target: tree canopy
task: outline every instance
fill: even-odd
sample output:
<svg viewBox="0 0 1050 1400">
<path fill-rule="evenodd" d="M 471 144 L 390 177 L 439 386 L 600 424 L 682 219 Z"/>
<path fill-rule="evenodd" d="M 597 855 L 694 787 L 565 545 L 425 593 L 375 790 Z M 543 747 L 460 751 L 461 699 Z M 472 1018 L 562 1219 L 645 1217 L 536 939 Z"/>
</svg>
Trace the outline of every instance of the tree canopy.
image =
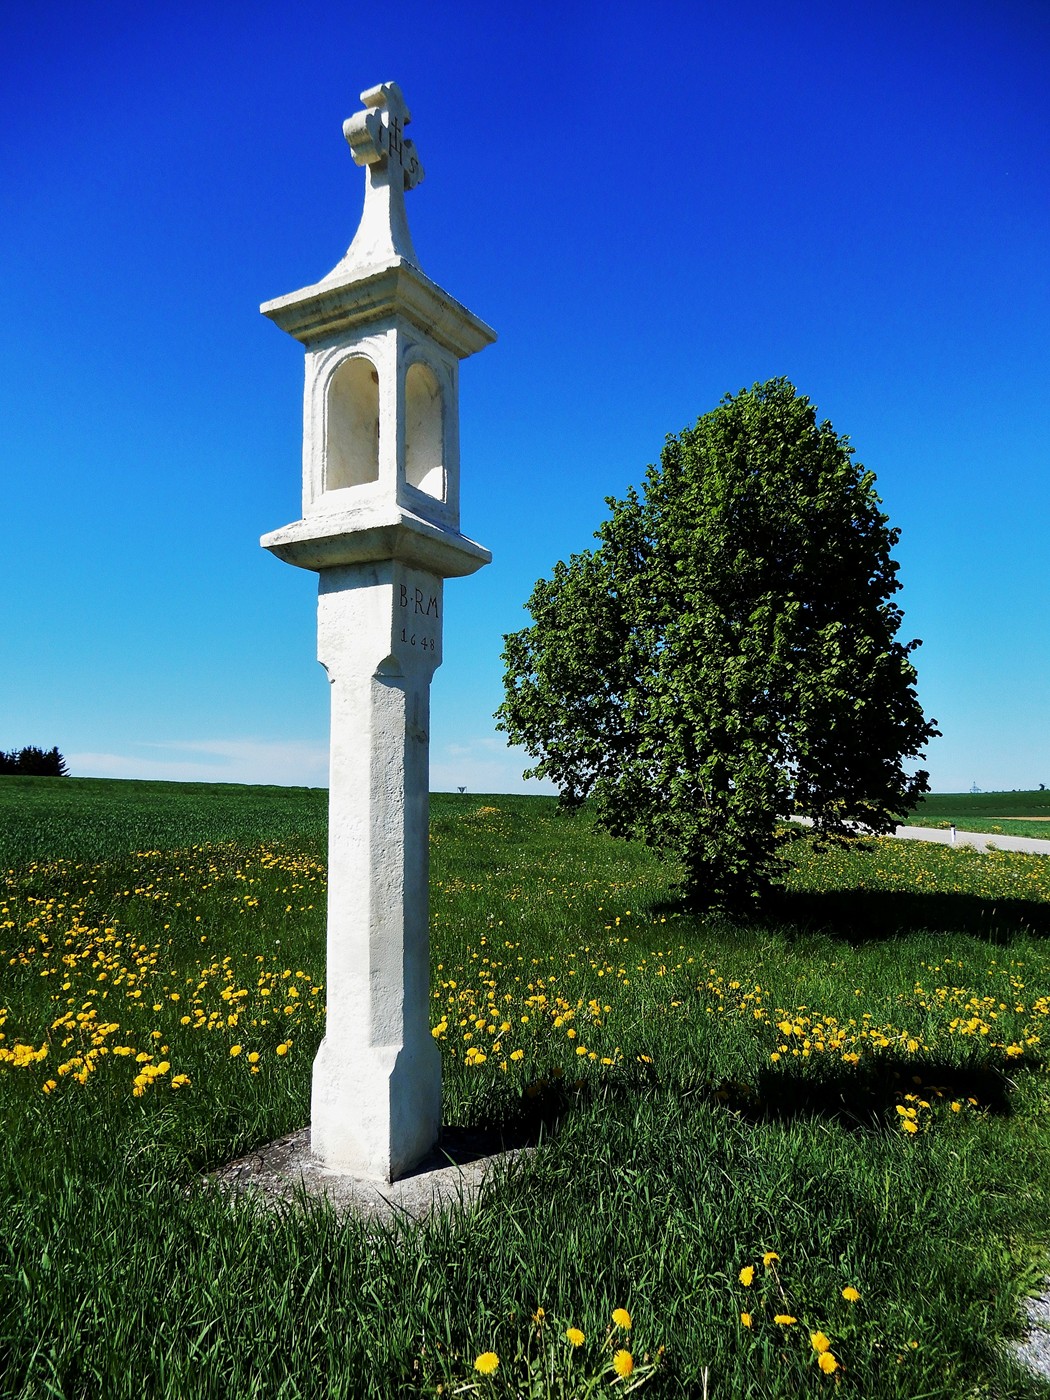
<svg viewBox="0 0 1050 1400">
<path fill-rule="evenodd" d="M 570 806 L 591 798 L 600 824 L 613 834 L 641 839 L 683 861 L 685 892 L 696 901 L 733 903 L 761 892 L 775 875 L 785 816 L 805 815 L 825 839 L 845 836 L 856 822 L 875 832 L 890 831 L 928 787 L 927 774 L 907 767 L 937 730 L 922 714 L 910 655 L 920 642 L 896 640 L 904 616 L 893 599 L 900 586 L 891 552 L 900 536 L 882 512 L 873 474 L 855 461 L 852 448 L 785 379 L 776 379 L 731 396 L 665 444 L 659 466 L 648 467 L 642 489 L 606 501 L 611 513 L 595 533 L 600 545 L 556 564 L 551 578 L 538 581 L 527 604 L 533 624 L 505 637 L 505 699 L 496 716 L 501 729 L 537 761 L 526 775 L 551 779 Z"/>
</svg>

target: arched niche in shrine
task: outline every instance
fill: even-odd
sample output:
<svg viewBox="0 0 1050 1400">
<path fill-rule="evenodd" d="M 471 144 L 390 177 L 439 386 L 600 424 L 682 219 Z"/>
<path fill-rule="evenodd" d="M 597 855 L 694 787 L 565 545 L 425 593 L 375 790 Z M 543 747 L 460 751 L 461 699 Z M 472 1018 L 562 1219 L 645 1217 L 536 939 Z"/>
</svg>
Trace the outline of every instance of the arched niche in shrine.
<svg viewBox="0 0 1050 1400">
<path fill-rule="evenodd" d="M 377 481 L 379 476 L 379 387 L 377 370 L 368 358 L 356 355 L 342 361 L 332 374 L 327 388 L 325 422 L 324 491 L 333 491 Z"/>
<path fill-rule="evenodd" d="M 408 365 L 405 378 L 405 448 L 404 459 L 405 479 L 408 484 L 440 500 L 444 500 L 446 490 L 445 467 L 445 417 L 443 395 L 438 379 L 428 365 L 419 359 Z"/>
</svg>

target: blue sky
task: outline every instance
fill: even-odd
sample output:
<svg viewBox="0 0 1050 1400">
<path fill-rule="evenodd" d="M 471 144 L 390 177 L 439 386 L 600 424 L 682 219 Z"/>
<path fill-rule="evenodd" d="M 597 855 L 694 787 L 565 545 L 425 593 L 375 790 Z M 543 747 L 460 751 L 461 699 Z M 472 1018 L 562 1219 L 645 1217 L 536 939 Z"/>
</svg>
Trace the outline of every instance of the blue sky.
<svg viewBox="0 0 1050 1400">
<path fill-rule="evenodd" d="M 407 200 L 422 269 L 499 331 L 499 341 L 462 367 L 463 529 L 495 554 L 484 572 L 446 585 L 445 661 L 433 684 L 432 786 L 518 791 L 523 759 L 506 751 L 490 717 L 501 698 L 501 635 L 528 622 L 522 606 L 536 578 L 591 540 L 608 496 L 639 480 L 664 440 L 743 385 L 786 374 L 854 444 L 899 528 L 906 634 L 925 639 L 918 656 L 920 698 L 945 733 L 928 752 L 934 790 L 1050 786 L 1050 636 L 1046 569 L 1050 490 L 1050 8 L 1042 1 L 837 3 L 421 4 L 124 4 L 4 6 L 0 35 L 9 75 L 0 94 L 2 325 L 0 332 L 0 444 L 7 528 L 0 556 L 0 747 L 58 744 L 76 774 L 324 783 L 328 686 L 315 658 L 316 580 L 261 551 L 258 536 L 299 516 L 302 348 L 258 314 L 258 303 L 317 280 L 338 261 L 355 231 L 365 185 L 340 132 L 364 88 L 392 78 L 404 88 L 426 180 Z"/>
</svg>

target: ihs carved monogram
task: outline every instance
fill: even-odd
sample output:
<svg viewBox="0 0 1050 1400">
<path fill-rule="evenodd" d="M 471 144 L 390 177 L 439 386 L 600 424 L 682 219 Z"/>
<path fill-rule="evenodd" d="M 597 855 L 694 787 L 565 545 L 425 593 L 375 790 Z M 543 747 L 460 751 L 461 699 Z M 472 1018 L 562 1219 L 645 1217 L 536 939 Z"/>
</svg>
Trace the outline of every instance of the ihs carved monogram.
<svg viewBox="0 0 1050 1400">
<path fill-rule="evenodd" d="M 392 173 L 400 169 L 403 189 L 412 189 L 424 179 L 424 171 L 416 152 L 415 143 L 404 135 L 404 129 L 412 119 L 399 86 L 392 82 L 379 85 L 361 94 L 365 108 L 344 122 L 343 130 L 356 163 L 363 166 L 384 166 Z"/>
</svg>

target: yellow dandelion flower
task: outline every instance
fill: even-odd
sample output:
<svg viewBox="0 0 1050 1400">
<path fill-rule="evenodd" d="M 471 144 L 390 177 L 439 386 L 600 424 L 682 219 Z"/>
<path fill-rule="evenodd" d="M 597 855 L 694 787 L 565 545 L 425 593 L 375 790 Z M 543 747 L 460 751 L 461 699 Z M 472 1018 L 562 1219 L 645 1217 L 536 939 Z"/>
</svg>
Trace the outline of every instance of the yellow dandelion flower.
<svg viewBox="0 0 1050 1400">
<path fill-rule="evenodd" d="M 235 1044 L 230 1047 L 229 1053 L 231 1057 L 238 1057 L 242 1052 L 243 1047 L 239 1044 Z"/>
<path fill-rule="evenodd" d="M 763 1254 L 763 1265 L 768 1269 L 772 1263 L 779 1260 L 779 1255 L 775 1252 L 769 1251 Z"/>
<path fill-rule="evenodd" d="M 276 1054 L 281 1057 L 286 1056 L 290 1048 L 288 1043 L 283 1042 L 276 1047 Z"/>
<path fill-rule="evenodd" d="M 740 1318 L 742 1326 L 750 1329 L 753 1324 L 752 1315 L 748 1312 L 741 1312 Z"/>
<path fill-rule="evenodd" d="M 626 1380 L 632 1373 L 634 1368 L 633 1357 L 629 1351 L 620 1348 L 613 1357 L 613 1367 L 619 1377 Z"/>
<path fill-rule="evenodd" d="M 797 1318 L 791 1315 L 785 1314 L 776 1314 L 773 1319 L 775 1323 L 785 1326 L 789 1326 L 793 1325 L 797 1322 Z"/>
<path fill-rule="evenodd" d="M 814 1350 L 821 1354 L 829 1352 L 831 1344 L 830 1339 L 822 1332 L 819 1331 L 810 1335 L 811 1344 Z"/>
<path fill-rule="evenodd" d="M 491 1375 L 496 1371 L 499 1365 L 499 1359 L 496 1353 L 490 1351 L 480 1354 L 476 1359 L 474 1365 L 475 1370 L 484 1375 Z"/>
<path fill-rule="evenodd" d="M 848 1286 L 842 1289 L 841 1297 L 852 1304 L 859 1300 L 861 1295 L 855 1287 Z"/>
<path fill-rule="evenodd" d="M 917 1123 L 913 1120 L 909 1118 L 901 1120 L 901 1126 L 904 1131 L 910 1134 L 915 1134 L 919 1131 Z"/>
<path fill-rule="evenodd" d="M 740 1283 L 745 1287 L 750 1287 L 753 1281 L 754 1275 L 754 1267 L 749 1265 L 741 1269 L 738 1276 Z"/>
<path fill-rule="evenodd" d="M 829 1350 L 820 1354 L 818 1361 L 819 1366 L 822 1372 L 826 1374 L 831 1374 L 838 1369 L 839 1364 L 836 1358 Z"/>
<path fill-rule="evenodd" d="M 616 1308 L 612 1314 L 612 1321 L 618 1327 L 624 1330 L 630 1330 L 632 1326 L 632 1320 L 628 1311 L 623 1308 Z"/>
<path fill-rule="evenodd" d="M 566 1329 L 565 1336 L 573 1347 L 578 1347 L 582 1345 L 585 1339 L 585 1334 L 579 1329 L 571 1326 Z"/>
</svg>

